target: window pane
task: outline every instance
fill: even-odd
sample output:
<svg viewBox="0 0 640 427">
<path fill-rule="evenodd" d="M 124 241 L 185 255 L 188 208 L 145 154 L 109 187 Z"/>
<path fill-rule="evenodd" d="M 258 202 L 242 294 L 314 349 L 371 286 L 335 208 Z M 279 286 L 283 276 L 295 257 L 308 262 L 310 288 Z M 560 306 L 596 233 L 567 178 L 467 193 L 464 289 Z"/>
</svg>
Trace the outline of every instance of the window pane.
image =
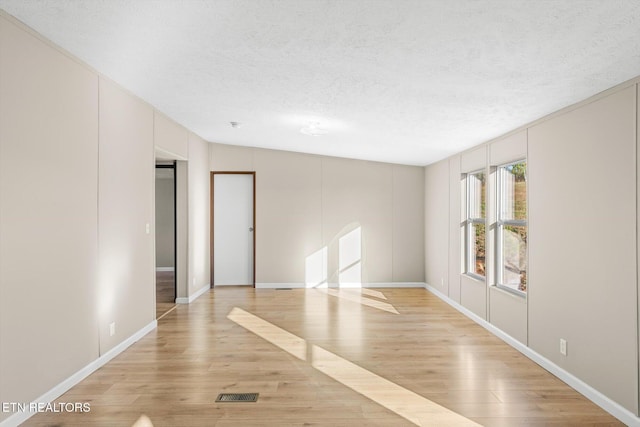
<svg viewBox="0 0 640 427">
<path fill-rule="evenodd" d="M 502 196 L 499 217 L 502 220 L 527 220 L 526 189 L 526 162 L 521 162 L 499 168 L 500 191 Z"/>
<path fill-rule="evenodd" d="M 485 224 L 469 224 L 471 232 L 469 236 L 473 239 L 472 243 L 468 269 L 468 271 L 484 277 L 486 269 L 485 252 Z"/>
<path fill-rule="evenodd" d="M 502 229 L 502 258 L 501 279 L 499 283 L 519 291 L 526 292 L 527 288 L 527 226 L 508 226 L 504 225 Z"/>
<path fill-rule="evenodd" d="M 485 174 L 481 172 L 472 174 L 468 174 L 469 207 L 469 218 L 485 218 L 485 205 L 486 207 L 485 198 Z"/>
</svg>

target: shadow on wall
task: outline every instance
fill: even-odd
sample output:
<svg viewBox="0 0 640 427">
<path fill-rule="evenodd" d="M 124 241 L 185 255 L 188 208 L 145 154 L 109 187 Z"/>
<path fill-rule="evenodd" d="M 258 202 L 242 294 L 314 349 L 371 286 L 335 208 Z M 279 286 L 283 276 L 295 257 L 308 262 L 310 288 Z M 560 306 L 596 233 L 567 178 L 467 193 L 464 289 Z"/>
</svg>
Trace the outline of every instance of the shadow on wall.
<svg viewBox="0 0 640 427">
<path fill-rule="evenodd" d="M 356 222 L 345 227 L 332 239 L 330 243 L 305 258 L 305 284 L 307 288 L 325 288 L 329 287 L 352 288 L 362 288 L 362 266 L 363 262 L 362 249 L 362 226 Z"/>
</svg>

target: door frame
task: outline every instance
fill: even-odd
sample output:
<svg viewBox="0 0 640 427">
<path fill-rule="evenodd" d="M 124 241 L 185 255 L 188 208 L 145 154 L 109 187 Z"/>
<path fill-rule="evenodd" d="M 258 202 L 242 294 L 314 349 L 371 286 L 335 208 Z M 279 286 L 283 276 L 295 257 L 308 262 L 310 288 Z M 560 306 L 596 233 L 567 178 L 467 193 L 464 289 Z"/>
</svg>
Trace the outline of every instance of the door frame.
<svg viewBox="0 0 640 427">
<path fill-rule="evenodd" d="M 214 183 L 215 175 L 252 175 L 253 203 L 252 222 L 253 232 L 252 277 L 252 285 L 254 289 L 256 285 L 256 231 L 256 171 L 211 171 L 210 174 L 210 277 L 211 289 L 214 288 L 214 234 Z"/>
<path fill-rule="evenodd" d="M 156 163 L 155 168 L 158 169 L 173 169 L 173 207 L 174 221 L 173 238 L 174 260 L 174 303 L 178 296 L 177 288 L 178 276 L 178 241 L 177 237 L 178 233 L 177 228 L 178 224 L 177 223 L 177 183 L 176 162 L 175 160 L 170 163 Z"/>
</svg>

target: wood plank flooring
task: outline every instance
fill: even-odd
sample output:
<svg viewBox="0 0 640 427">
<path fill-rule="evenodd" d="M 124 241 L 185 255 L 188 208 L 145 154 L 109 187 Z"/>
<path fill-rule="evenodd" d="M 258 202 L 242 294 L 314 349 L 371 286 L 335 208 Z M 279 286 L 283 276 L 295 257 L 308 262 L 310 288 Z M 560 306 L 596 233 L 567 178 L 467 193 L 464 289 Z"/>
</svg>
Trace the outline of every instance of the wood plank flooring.
<svg viewBox="0 0 640 427">
<path fill-rule="evenodd" d="M 57 402 L 90 402 L 90 413 L 39 414 L 24 423 L 28 426 L 216 426 L 434 426 L 457 425 L 513 426 L 617 426 L 621 423 L 525 357 L 423 289 L 393 289 L 325 291 L 319 290 L 258 290 L 242 287 L 216 288 L 189 305 L 181 305 L 160 320 L 158 328 L 62 396 Z M 260 392 L 257 403 L 214 403 L 221 392 Z"/>
<path fill-rule="evenodd" d="M 173 271 L 156 271 L 156 320 L 175 307 L 175 275 Z"/>
</svg>

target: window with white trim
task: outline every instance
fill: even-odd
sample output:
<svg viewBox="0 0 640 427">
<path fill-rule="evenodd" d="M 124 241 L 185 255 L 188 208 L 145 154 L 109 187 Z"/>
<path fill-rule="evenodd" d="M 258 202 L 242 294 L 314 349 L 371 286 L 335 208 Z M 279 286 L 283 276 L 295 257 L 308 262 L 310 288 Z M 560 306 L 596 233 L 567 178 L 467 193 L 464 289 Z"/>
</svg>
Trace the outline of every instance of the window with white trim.
<svg viewBox="0 0 640 427">
<path fill-rule="evenodd" d="M 486 274 L 486 239 L 485 228 L 486 206 L 486 176 L 484 170 L 466 174 L 466 210 L 467 212 L 465 224 L 465 273 L 474 276 L 478 276 L 484 278 Z"/>
<path fill-rule="evenodd" d="M 498 167 L 496 181 L 497 186 L 496 197 L 497 207 L 496 240 L 496 282 L 497 286 L 524 296 L 527 291 L 527 241 L 528 237 L 527 214 L 527 161 L 520 161 Z"/>
</svg>

